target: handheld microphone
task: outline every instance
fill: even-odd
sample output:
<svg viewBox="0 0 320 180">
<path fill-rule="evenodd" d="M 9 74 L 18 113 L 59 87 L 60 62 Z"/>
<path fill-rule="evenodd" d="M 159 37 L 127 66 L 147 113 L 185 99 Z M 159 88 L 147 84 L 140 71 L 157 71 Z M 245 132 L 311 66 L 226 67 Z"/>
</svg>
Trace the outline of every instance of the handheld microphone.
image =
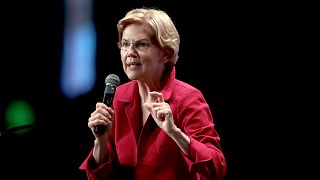
<svg viewBox="0 0 320 180">
<path fill-rule="evenodd" d="M 118 76 L 114 74 L 111 74 L 107 76 L 105 80 L 105 84 L 106 84 L 104 92 L 103 101 L 101 101 L 109 107 L 113 106 L 112 105 L 113 100 L 116 89 L 116 87 L 120 84 L 120 80 Z M 102 125 L 96 125 L 94 131 L 99 134 L 103 134 L 106 129 L 106 126 Z"/>
</svg>

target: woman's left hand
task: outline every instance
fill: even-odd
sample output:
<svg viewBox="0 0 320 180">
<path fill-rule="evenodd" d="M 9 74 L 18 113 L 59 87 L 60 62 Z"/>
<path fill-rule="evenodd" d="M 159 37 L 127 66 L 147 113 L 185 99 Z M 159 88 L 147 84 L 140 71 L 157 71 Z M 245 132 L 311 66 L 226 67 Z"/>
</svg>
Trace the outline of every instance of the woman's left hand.
<svg viewBox="0 0 320 180">
<path fill-rule="evenodd" d="M 163 97 L 162 93 L 156 92 L 149 92 L 150 98 L 151 98 L 151 102 L 149 103 L 144 103 L 144 107 L 150 112 L 153 118 L 159 127 L 166 132 L 169 133 L 175 130 L 176 126 L 175 126 L 171 109 L 168 103 L 165 102 Z"/>
</svg>

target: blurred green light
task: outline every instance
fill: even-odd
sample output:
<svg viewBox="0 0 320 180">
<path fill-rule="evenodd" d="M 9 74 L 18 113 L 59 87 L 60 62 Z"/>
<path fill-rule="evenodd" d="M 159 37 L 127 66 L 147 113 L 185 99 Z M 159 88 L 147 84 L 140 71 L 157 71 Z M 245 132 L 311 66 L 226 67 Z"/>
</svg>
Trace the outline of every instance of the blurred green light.
<svg viewBox="0 0 320 180">
<path fill-rule="evenodd" d="M 34 124 L 35 120 L 35 114 L 31 105 L 24 101 L 20 100 L 16 100 L 16 101 L 11 102 L 8 106 L 5 113 L 5 120 L 8 131 L 10 129 L 17 128 L 17 130 L 13 133 L 20 135 L 28 133 L 31 129 L 31 128 L 27 126 L 30 125 Z M 23 127 L 20 130 L 19 127 Z"/>
</svg>

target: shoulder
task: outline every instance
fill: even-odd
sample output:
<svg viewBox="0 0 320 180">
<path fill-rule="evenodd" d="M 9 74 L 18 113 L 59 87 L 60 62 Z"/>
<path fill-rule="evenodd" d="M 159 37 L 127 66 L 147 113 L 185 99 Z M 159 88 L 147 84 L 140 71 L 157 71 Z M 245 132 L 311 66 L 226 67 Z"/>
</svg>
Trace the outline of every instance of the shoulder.
<svg viewBox="0 0 320 180">
<path fill-rule="evenodd" d="M 201 102 L 205 102 L 205 99 L 201 91 L 197 88 L 185 82 L 176 79 L 173 84 L 172 88 L 172 92 L 171 96 L 172 100 L 180 102 L 180 103 L 200 101 Z"/>
<path fill-rule="evenodd" d="M 180 93 L 189 94 L 194 93 L 198 94 L 202 94 L 200 90 L 193 86 L 187 83 L 180 80 L 175 79 L 174 84 L 173 82 L 174 86 L 173 87 L 174 91 L 176 91 Z"/>
</svg>

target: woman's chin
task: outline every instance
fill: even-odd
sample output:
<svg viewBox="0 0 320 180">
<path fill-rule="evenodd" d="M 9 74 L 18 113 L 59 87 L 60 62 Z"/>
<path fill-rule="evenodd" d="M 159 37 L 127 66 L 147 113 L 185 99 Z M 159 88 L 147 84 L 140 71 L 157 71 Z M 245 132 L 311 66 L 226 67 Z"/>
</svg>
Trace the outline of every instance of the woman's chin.
<svg viewBox="0 0 320 180">
<path fill-rule="evenodd" d="M 131 72 L 130 71 L 126 73 L 129 79 L 132 80 L 136 80 L 138 78 L 137 73 Z"/>
</svg>

